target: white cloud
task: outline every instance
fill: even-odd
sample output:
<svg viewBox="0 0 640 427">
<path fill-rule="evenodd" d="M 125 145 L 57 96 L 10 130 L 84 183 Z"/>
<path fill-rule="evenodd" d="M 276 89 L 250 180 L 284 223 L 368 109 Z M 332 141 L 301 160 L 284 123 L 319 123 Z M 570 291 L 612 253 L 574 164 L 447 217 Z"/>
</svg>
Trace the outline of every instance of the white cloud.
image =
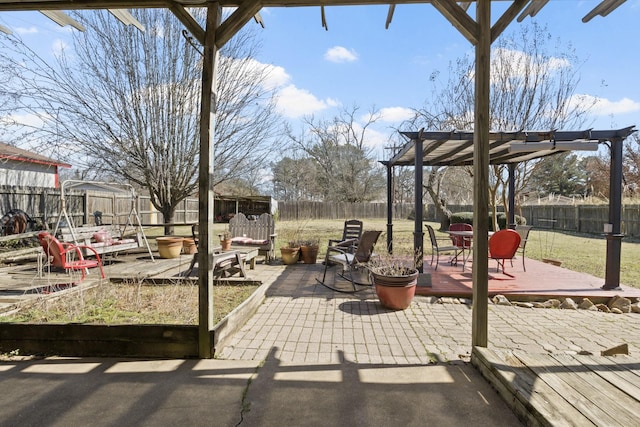
<svg viewBox="0 0 640 427">
<path fill-rule="evenodd" d="M 307 90 L 297 88 L 295 85 L 291 84 L 282 88 L 278 93 L 278 98 L 277 102 L 278 108 L 282 114 L 290 118 L 294 118 L 312 114 L 325 109 L 339 105 L 339 103 L 329 98 L 325 100 L 321 100 Z"/>
<path fill-rule="evenodd" d="M 8 126 L 13 124 L 24 125 L 32 127 L 39 128 L 43 127 L 46 121 L 52 117 L 47 113 L 43 113 L 41 114 L 22 114 L 16 113 L 5 116 L 0 118 L 0 122 Z"/>
<path fill-rule="evenodd" d="M 597 116 L 604 116 L 616 114 L 625 114 L 640 111 L 640 102 L 635 101 L 628 98 L 623 98 L 617 101 L 612 101 L 608 99 L 604 98 L 595 97 L 591 95 L 574 95 L 569 101 L 574 105 L 583 105 L 587 107 L 593 106 L 589 111 L 590 114 Z"/>
<path fill-rule="evenodd" d="M 280 66 L 271 65 L 267 65 L 261 64 L 262 66 L 266 67 L 268 75 L 265 82 L 265 86 L 270 89 L 285 86 L 291 79 L 290 75 L 286 72 L 284 68 Z"/>
<path fill-rule="evenodd" d="M 412 110 L 408 108 L 402 107 L 388 107 L 380 109 L 381 120 L 385 122 L 400 122 L 412 118 L 414 114 Z"/>
<path fill-rule="evenodd" d="M 341 46 L 334 46 L 326 51 L 324 55 L 325 60 L 336 63 L 351 62 L 358 60 L 358 54 L 354 51 Z"/>
<path fill-rule="evenodd" d="M 389 143 L 389 132 L 379 131 L 368 127 L 365 133 L 364 141 L 365 145 L 373 148 L 377 148 L 381 153 L 383 147 Z"/>
<path fill-rule="evenodd" d="M 19 27 L 15 29 L 15 32 L 18 34 L 22 35 L 31 34 L 35 34 L 39 32 L 37 28 L 38 27 L 32 26 L 27 28 L 25 27 Z"/>
<path fill-rule="evenodd" d="M 494 48 L 491 53 L 491 79 L 494 83 L 499 82 L 503 85 L 526 83 L 524 82 L 529 80 L 532 84 L 537 80 L 531 77 L 571 67 L 571 63 L 564 58 L 552 57 L 546 59 L 534 57 L 524 52 L 517 50 L 502 48 Z M 470 81 L 474 78 L 475 70 L 471 69 L 467 77 Z M 518 79 L 518 82 L 512 81 L 513 78 Z M 531 78 L 525 79 L 526 75 Z"/>
<path fill-rule="evenodd" d="M 55 57 L 59 57 L 63 52 L 66 53 L 68 52 L 68 45 L 64 40 L 60 39 L 55 39 L 52 44 L 51 47 L 52 52 Z"/>
</svg>

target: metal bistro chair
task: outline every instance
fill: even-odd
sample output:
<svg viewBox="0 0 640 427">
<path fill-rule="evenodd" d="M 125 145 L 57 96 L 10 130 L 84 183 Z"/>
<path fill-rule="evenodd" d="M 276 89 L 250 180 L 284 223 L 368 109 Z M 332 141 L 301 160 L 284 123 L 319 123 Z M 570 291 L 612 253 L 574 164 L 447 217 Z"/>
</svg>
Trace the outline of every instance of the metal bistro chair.
<svg viewBox="0 0 640 427">
<path fill-rule="evenodd" d="M 363 265 L 369 261 L 373 253 L 374 247 L 382 231 L 365 231 L 362 235 L 358 246 L 355 252 L 351 253 L 348 246 L 341 246 L 338 244 L 328 247 L 325 258 L 323 275 L 322 280 L 316 279 L 319 283 L 328 288 L 338 292 L 353 293 L 366 288 L 358 288 L 358 285 L 363 286 L 370 286 L 370 282 L 365 283 L 358 280 L 358 274 L 364 272 L 369 273 Z M 340 289 L 326 283 L 326 277 L 327 269 L 336 264 L 342 265 L 342 271 L 337 274 L 351 283 L 351 289 Z"/>
<path fill-rule="evenodd" d="M 446 246 L 439 246 L 434 229 L 430 225 L 426 225 L 428 231 L 432 247 L 431 258 L 431 265 L 433 265 L 434 259 L 434 255 L 436 262 L 435 269 L 436 271 L 438 266 L 439 260 L 439 256 L 441 252 L 449 253 L 454 251 L 454 254 L 458 252 L 458 247 L 452 245 Z M 443 241 L 445 239 L 440 239 Z"/>
<path fill-rule="evenodd" d="M 526 246 L 529 234 L 533 226 L 517 225 L 514 230 L 520 235 L 521 239 L 518 249 L 515 253 L 520 253 L 522 257 L 523 270 L 526 272 L 525 261 L 525 254 Z M 511 265 L 513 266 L 513 261 L 511 261 Z"/>
</svg>

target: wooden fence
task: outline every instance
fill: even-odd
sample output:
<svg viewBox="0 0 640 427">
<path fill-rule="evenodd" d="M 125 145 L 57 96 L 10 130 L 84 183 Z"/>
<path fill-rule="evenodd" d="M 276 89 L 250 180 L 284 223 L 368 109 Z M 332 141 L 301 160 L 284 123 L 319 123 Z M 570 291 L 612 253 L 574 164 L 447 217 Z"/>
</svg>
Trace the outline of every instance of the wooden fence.
<svg viewBox="0 0 640 427">
<path fill-rule="evenodd" d="M 300 201 L 295 202 L 278 202 L 278 219 L 283 220 L 329 219 L 372 218 L 387 218 L 387 207 L 386 203 L 341 203 Z M 398 219 L 402 218 L 406 218 L 413 213 L 413 204 L 394 205 L 394 218 Z"/>
<path fill-rule="evenodd" d="M 120 193 L 86 190 L 72 190 L 65 192 L 66 207 L 67 213 L 75 225 L 88 224 L 95 224 L 94 212 L 101 211 L 102 221 L 106 224 L 125 224 L 133 206 L 139 215 L 143 225 L 164 224 L 163 216 L 152 206 L 149 196 L 139 196 L 133 201 L 129 193 Z M 26 212 L 32 218 L 43 222 L 53 228 L 60 215 L 61 204 L 60 189 L 25 187 L 0 186 L 0 216 L 12 209 L 20 209 Z M 175 212 L 173 223 L 182 224 L 190 224 L 198 221 L 198 199 L 186 199 L 181 202 Z"/>
<path fill-rule="evenodd" d="M 149 196 L 140 196 L 133 202 L 128 194 L 92 191 L 74 190 L 67 194 L 67 212 L 75 224 L 94 224 L 94 211 L 101 211 L 103 222 L 119 224 L 127 221 L 132 201 L 144 225 L 163 224 L 164 220 L 151 204 Z M 517 214 L 526 218 L 528 224 L 541 228 L 597 234 L 603 233 L 604 224 L 608 222 L 608 205 L 525 205 L 517 208 Z M 386 219 L 387 215 L 387 203 L 332 203 L 299 201 L 297 202 L 278 202 L 278 220 L 372 218 Z M 32 217 L 54 226 L 60 211 L 60 190 L 24 187 L 0 186 L 0 216 L 11 209 L 22 209 Z M 622 205 L 622 233 L 630 237 L 640 237 L 640 205 Z M 173 224 L 190 224 L 198 221 L 198 199 L 186 199 L 179 204 L 173 220 Z M 393 207 L 394 219 L 407 219 L 414 213 L 414 204 L 398 204 Z M 438 221 L 433 205 L 426 205 L 424 219 L 430 221 Z M 452 212 L 472 211 L 472 205 L 450 206 Z"/>
</svg>

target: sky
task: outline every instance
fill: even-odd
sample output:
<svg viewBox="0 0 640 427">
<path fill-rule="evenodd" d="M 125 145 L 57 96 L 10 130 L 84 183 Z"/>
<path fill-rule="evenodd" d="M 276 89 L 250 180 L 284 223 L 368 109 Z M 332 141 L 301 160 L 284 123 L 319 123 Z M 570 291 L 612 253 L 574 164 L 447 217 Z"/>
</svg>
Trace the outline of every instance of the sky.
<svg viewBox="0 0 640 427">
<path fill-rule="evenodd" d="M 428 77 L 435 71 L 446 74 L 450 63 L 465 55 L 473 54 L 473 46 L 430 4 L 397 5 L 389 28 L 385 29 L 388 6 L 345 6 L 324 8 L 328 31 L 322 27 L 320 7 L 280 8 L 264 8 L 260 13 L 266 27 L 258 31 L 263 47 L 256 59 L 272 68 L 272 78 L 279 91 L 279 109 L 294 127 L 299 126 L 304 115 L 330 119 L 342 109 L 358 106 L 364 120 L 368 111 L 373 108 L 380 110 L 382 118 L 367 135 L 367 144 L 378 149 L 380 159 L 384 155 L 381 148 L 400 123 L 409 117 L 410 109 L 423 106 L 432 89 Z M 587 119 L 586 128 L 613 129 L 635 125 L 640 127 L 640 54 L 640 0 L 628 0 L 606 17 L 595 16 L 588 24 L 581 20 L 599 1 L 551 0 L 534 18 L 528 17 L 522 23 L 532 20 L 546 26 L 551 35 L 565 45 L 572 44 L 581 63 L 579 68 L 580 81 L 575 93 L 596 98 L 598 102 Z M 54 51 L 68 37 L 69 27 L 63 29 L 37 12 L 6 13 L 0 13 L 0 24 L 20 33 L 23 38 L 43 51 Z M 492 8 L 492 21 L 496 20 L 511 2 L 495 2 Z M 514 20 L 504 33 L 514 32 L 521 23 Z M 474 6 L 468 11 L 475 18 Z M 252 20 L 247 25 L 257 25 Z"/>
</svg>

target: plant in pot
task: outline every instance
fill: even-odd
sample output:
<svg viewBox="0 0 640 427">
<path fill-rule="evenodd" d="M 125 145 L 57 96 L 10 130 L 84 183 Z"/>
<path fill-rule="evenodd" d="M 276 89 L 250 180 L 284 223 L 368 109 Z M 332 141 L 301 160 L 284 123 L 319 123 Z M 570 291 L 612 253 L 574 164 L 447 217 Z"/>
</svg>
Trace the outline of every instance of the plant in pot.
<svg viewBox="0 0 640 427">
<path fill-rule="evenodd" d="M 307 240 L 302 240 L 300 243 L 300 260 L 306 264 L 316 264 L 319 248 L 319 239 L 309 239 Z"/>
<path fill-rule="evenodd" d="M 397 257 L 390 255 L 378 256 L 370 260 L 367 267 L 370 272 L 376 293 L 380 301 L 383 306 L 395 310 L 402 310 L 407 308 L 411 303 L 415 294 L 419 271 L 414 266 L 413 260 L 403 257 Z"/>
<path fill-rule="evenodd" d="M 224 232 L 219 235 L 220 239 L 220 243 L 222 247 L 222 250 L 230 250 L 232 241 L 232 236 L 229 230 L 225 230 Z"/>
<path fill-rule="evenodd" d="M 299 241 L 295 240 L 290 240 L 292 241 L 288 241 L 286 245 L 280 247 L 281 255 L 283 264 L 288 265 L 292 265 L 297 263 L 299 259 L 300 251 L 300 246 Z"/>
<path fill-rule="evenodd" d="M 298 222 L 291 228 L 278 235 L 278 242 L 287 242 L 280 245 L 281 256 L 283 264 L 287 265 L 291 265 L 295 264 L 299 261 L 301 241 L 299 237 L 302 231 L 304 230 L 306 222 Z"/>
</svg>

